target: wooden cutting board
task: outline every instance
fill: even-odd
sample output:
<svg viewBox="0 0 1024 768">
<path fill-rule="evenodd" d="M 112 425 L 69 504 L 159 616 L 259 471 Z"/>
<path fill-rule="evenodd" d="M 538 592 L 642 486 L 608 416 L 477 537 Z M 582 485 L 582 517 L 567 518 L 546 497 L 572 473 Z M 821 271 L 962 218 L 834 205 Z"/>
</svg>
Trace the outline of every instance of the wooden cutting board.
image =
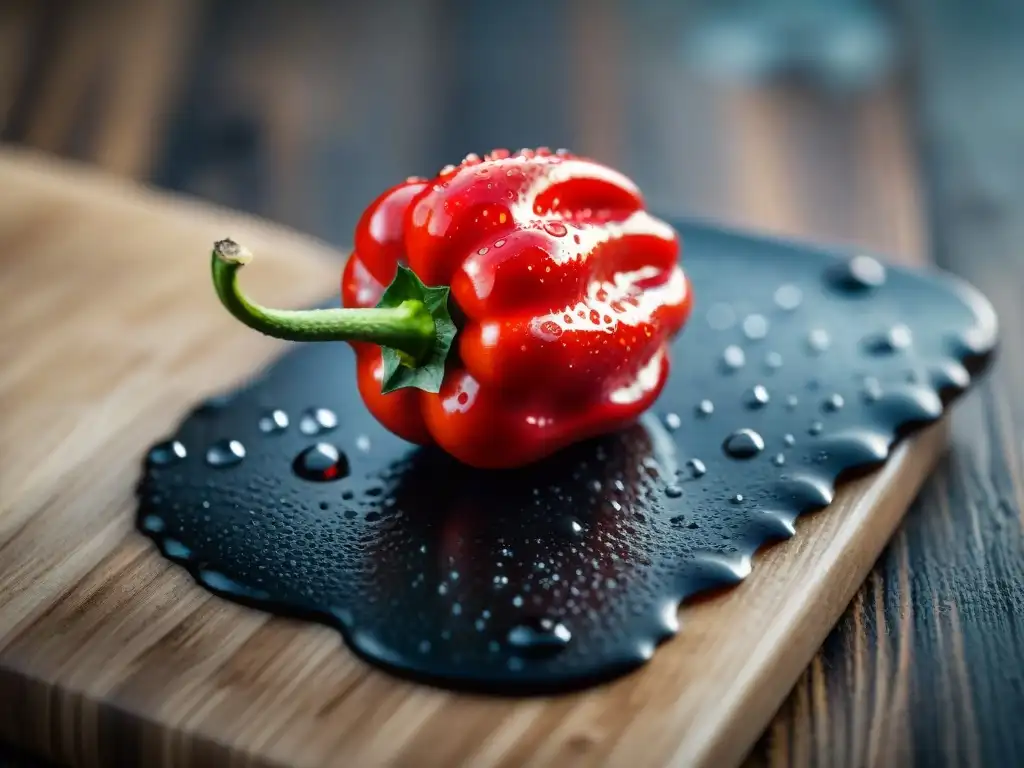
<svg viewBox="0 0 1024 768">
<path fill-rule="evenodd" d="M 758 554 L 752 574 L 741 586 L 682 608 L 680 632 L 640 671 L 600 688 L 567 696 L 516 700 L 456 694 L 395 679 L 353 657 L 333 629 L 270 616 L 211 597 L 133 530 L 134 488 L 143 452 L 199 398 L 244 379 L 282 349 L 280 344 L 247 331 L 221 310 L 207 281 L 209 243 L 230 233 L 260 252 L 260 265 L 245 277 L 255 295 L 272 296 L 279 305 L 307 305 L 337 291 L 339 268 L 325 245 L 259 221 L 147 191 L 34 155 L 0 152 L 0 360 L 0 738 L 52 759 L 77 765 L 211 766 L 534 765 L 732 765 L 742 760 L 868 572 L 944 445 L 945 427 L 941 422 L 902 445 L 882 470 L 842 489 L 831 508 L 800 520 L 796 538 Z"/>
</svg>

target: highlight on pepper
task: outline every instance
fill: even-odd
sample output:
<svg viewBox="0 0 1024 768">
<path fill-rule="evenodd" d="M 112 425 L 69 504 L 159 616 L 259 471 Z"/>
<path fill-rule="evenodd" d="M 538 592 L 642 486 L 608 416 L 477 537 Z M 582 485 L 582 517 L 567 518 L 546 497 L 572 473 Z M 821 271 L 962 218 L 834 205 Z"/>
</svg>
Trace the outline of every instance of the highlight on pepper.
<svg viewBox="0 0 1024 768">
<path fill-rule="evenodd" d="M 530 464 L 572 443 L 628 426 L 652 404 L 667 381 L 670 343 L 689 316 L 693 296 L 678 259 L 679 241 L 674 229 L 646 212 L 638 187 L 624 175 L 591 160 L 543 149 L 467 156 L 459 166 L 445 166 L 434 179 L 411 178 L 380 195 L 361 216 L 341 281 L 342 309 L 280 310 L 264 307 L 245 296 L 238 284 L 238 271 L 253 259 L 244 247 L 228 239 L 215 244 L 211 260 L 213 284 L 222 303 L 240 321 L 263 334 L 294 341 L 347 341 L 355 350 L 359 391 L 368 409 L 386 429 L 413 443 L 438 446 L 463 463 L 482 468 L 509 468 Z"/>
</svg>

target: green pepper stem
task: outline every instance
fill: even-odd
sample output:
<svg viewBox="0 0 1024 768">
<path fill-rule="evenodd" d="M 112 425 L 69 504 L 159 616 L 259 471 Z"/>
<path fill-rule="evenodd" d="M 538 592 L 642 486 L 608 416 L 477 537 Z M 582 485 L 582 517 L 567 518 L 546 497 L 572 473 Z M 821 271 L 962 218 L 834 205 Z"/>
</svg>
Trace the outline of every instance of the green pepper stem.
<svg viewBox="0 0 1024 768">
<path fill-rule="evenodd" d="M 212 280 L 220 301 L 233 316 L 249 327 L 271 337 L 298 342 L 333 341 L 353 341 L 366 342 L 393 349 L 404 355 L 414 365 L 423 361 L 431 352 L 436 337 L 435 322 L 424 303 L 414 299 L 405 301 L 392 308 L 369 308 L 302 310 L 281 310 L 264 307 L 249 299 L 239 288 L 237 272 L 254 258 L 246 248 L 228 239 L 215 243 L 211 260 Z"/>
</svg>

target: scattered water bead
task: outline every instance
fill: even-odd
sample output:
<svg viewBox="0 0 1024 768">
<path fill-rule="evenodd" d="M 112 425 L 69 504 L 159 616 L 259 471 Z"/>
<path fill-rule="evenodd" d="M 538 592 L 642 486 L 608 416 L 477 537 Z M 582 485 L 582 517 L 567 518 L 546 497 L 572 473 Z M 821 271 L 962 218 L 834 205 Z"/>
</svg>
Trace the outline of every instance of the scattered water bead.
<svg viewBox="0 0 1024 768">
<path fill-rule="evenodd" d="M 523 656 L 534 658 L 543 658 L 557 654 L 564 650 L 570 642 L 572 637 L 570 630 L 563 623 L 547 617 L 531 617 L 509 630 L 506 640 L 511 649 Z"/>
<path fill-rule="evenodd" d="M 751 314 L 746 317 L 742 324 L 742 330 L 745 337 L 751 340 L 759 340 L 764 338 L 768 332 L 768 321 L 762 314 Z"/>
<path fill-rule="evenodd" d="M 785 311 L 792 311 L 799 307 L 803 299 L 803 292 L 799 287 L 793 284 L 783 284 L 777 288 L 774 294 L 774 303 L 781 309 Z"/>
<path fill-rule="evenodd" d="M 786 446 L 791 446 L 795 445 L 796 440 L 794 435 L 790 433 L 784 434 L 783 441 Z"/>
<path fill-rule="evenodd" d="M 747 407 L 751 409 L 760 409 L 769 403 L 770 399 L 770 395 L 765 386 L 758 384 L 746 393 L 744 400 Z"/>
<path fill-rule="evenodd" d="M 883 391 L 879 380 L 873 377 L 865 377 L 863 385 L 863 397 L 866 402 L 874 402 L 881 398 Z"/>
<path fill-rule="evenodd" d="M 745 428 L 736 431 L 727 437 L 723 444 L 723 449 L 729 457 L 739 459 L 751 459 L 762 451 L 766 445 L 761 435 L 753 430 Z"/>
<path fill-rule="evenodd" d="M 817 328 L 810 331 L 807 338 L 807 344 L 809 351 L 813 354 L 821 354 L 827 351 L 832 343 L 829 334 L 823 329 Z"/>
<path fill-rule="evenodd" d="M 767 353 L 765 357 L 765 367 L 771 371 L 781 368 L 783 364 L 783 359 L 780 353 L 772 351 Z"/>
<path fill-rule="evenodd" d="M 745 364 L 745 353 L 741 347 L 734 345 L 730 345 L 723 350 L 722 361 L 725 368 L 730 371 L 734 371 L 742 368 Z"/>
<path fill-rule="evenodd" d="M 870 353 L 878 355 L 895 353 L 909 348 L 912 344 L 913 339 L 911 330 L 905 324 L 898 324 L 893 326 L 884 333 L 868 337 L 864 343 L 865 347 Z"/>
<path fill-rule="evenodd" d="M 670 498 L 678 498 L 683 495 L 683 491 L 681 487 L 677 485 L 671 484 L 665 488 L 665 495 Z"/>
<path fill-rule="evenodd" d="M 744 494 L 737 493 L 732 496 L 730 500 L 733 504 L 741 504 L 745 499 Z"/>
<path fill-rule="evenodd" d="M 707 471 L 706 465 L 700 459 L 692 458 L 685 461 L 685 467 L 693 478 L 699 478 L 704 476 Z"/>
<path fill-rule="evenodd" d="M 773 465 L 780 467 L 784 465 L 786 460 L 784 454 L 780 452 L 775 455 L 772 460 Z"/>
<path fill-rule="evenodd" d="M 187 456 L 187 452 L 185 447 L 179 440 L 169 440 L 158 444 L 152 447 L 148 453 L 147 458 L 148 465 L 156 467 L 167 466 L 179 462 Z"/>
<path fill-rule="evenodd" d="M 824 426 L 821 421 L 815 421 L 808 427 L 808 433 L 813 436 L 819 435 L 823 430 Z"/>
<path fill-rule="evenodd" d="M 714 411 L 714 405 L 712 401 L 707 399 L 704 399 L 699 402 L 696 408 L 698 415 L 706 417 L 712 415 Z"/>
<path fill-rule="evenodd" d="M 371 448 L 371 443 L 370 439 L 367 435 L 361 434 L 356 437 L 355 441 L 355 445 L 358 450 L 364 453 L 369 452 Z"/>
<path fill-rule="evenodd" d="M 822 409 L 827 412 L 835 412 L 841 410 L 845 403 L 844 397 L 837 393 L 833 393 L 822 402 Z"/>
<path fill-rule="evenodd" d="M 664 417 L 664 421 L 665 425 L 670 431 L 674 431 L 680 428 L 681 422 L 679 415 L 673 412 L 669 412 Z"/>
<path fill-rule="evenodd" d="M 301 415 L 299 423 L 299 429 L 302 434 L 310 436 L 322 434 L 330 431 L 336 428 L 338 423 L 337 416 L 332 410 L 325 408 L 310 408 Z"/>
<path fill-rule="evenodd" d="M 293 469 L 296 474 L 304 479 L 317 482 L 326 482 L 340 479 L 347 476 L 350 470 L 347 457 L 332 444 L 321 442 L 302 450 L 293 461 Z"/>
<path fill-rule="evenodd" d="M 736 313 L 730 305 L 722 303 L 716 303 L 711 306 L 706 315 L 707 324 L 713 329 L 718 330 L 725 330 L 733 326 L 736 321 Z"/>
<path fill-rule="evenodd" d="M 830 284 L 842 291 L 849 292 L 856 292 L 865 291 L 882 286 L 886 281 L 886 268 L 881 262 L 869 256 L 863 255 L 858 255 L 829 271 L 828 277 Z"/>
<path fill-rule="evenodd" d="M 166 524 L 164 520 L 158 516 L 154 515 L 146 515 L 141 518 L 139 525 L 145 531 L 153 533 L 160 533 L 164 531 Z"/>
<path fill-rule="evenodd" d="M 890 344 L 896 349 L 904 349 L 911 346 L 913 339 L 913 335 L 911 329 L 904 324 L 896 324 L 890 328 L 887 335 Z"/>
<path fill-rule="evenodd" d="M 786 397 L 785 405 L 788 410 L 795 410 L 799 403 L 799 398 L 795 395 L 790 395 Z"/>
<path fill-rule="evenodd" d="M 289 425 L 289 418 L 286 412 L 280 409 L 274 409 L 261 416 L 258 423 L 259 430 L 265 434 L 277 434 L 286 430 Z"/>
<path fill-rule="evenodd" d="M 242 443 L 237 440 L 225 439 L 215 443 L 208 448 L 205 457 L 206 463 L 212 467 L 224 468 L 236 465 L 242 462 L 246 455 L 246 450 Z"/>
</svg>

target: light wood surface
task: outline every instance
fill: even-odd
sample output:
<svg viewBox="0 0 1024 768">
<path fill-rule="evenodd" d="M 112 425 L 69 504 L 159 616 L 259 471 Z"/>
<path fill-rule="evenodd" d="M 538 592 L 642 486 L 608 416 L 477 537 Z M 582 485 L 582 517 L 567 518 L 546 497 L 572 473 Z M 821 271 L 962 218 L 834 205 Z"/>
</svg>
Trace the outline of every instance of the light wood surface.
<svg viewBox="0 0 1024 768">
<path fill-rule="evenodd" d="M 831 508 L 800 521 L 797 536 L 756 556 L 753 574 L 740 587 L 682 608 L 680 632 L 639 672 L 598 689 L 562 697 L 510 700 L 450 693 L 394 679 L 354 658 L 331 629 L 269 616 L 211 597 L 133 531 L 133 489 L 145 447 L 168 430 L 194 400 L 246 377 L 281 347 L 236 325 L 218 306 L 206 280 L 209 242 L 231 233 L 261 252 L 260 266 L 249 275 L 254 293 L 299 306 L 335 292 L 338 271 L 325 246 L 261 222 L 166 197 L 32 155 L 7 151 L 0 156 L 0 301 L 5 317 L 0 329 L 0 605 L 0 737 L 65 763 L 92 766 L 115 760 L 142 765 L 252 765 L 724 765 L 736 764 L 746 754 L 855 592 L 941 451 L 945 427 L 937 425 L 905 444 L 881 472 L 843 488 Z"/>
</svg>

